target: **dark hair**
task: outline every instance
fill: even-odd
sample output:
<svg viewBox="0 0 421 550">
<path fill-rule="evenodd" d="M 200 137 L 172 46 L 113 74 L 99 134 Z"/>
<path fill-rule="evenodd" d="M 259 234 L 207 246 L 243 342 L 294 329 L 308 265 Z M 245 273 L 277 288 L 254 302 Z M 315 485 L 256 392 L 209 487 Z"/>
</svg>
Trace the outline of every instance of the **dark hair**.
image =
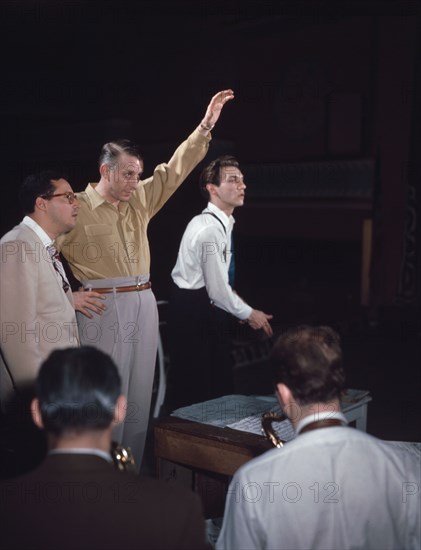
<svg viewBox="0 0 421 550">
<path fill-rule="evenodd" d="M 288 386 L 297 402 L 303 405 L 314 403 L 326 403 L 339 397 L 345 383 L 345 376 L 342 361 L 342 351 L 340 345 L 340 337 L 332 328 L 325 326 L 318 326 L 314 327 L 302 325 L 287 331 L 278 338 L 272 350 L 271 357 L 274 380 L 275 384 L 282 383 Z"/>
<path fill-rule="evenodd" d="M 139 161 L 143 161 L 142 157 L 136 145 L 129 140 L 125 139 L 122 139 L 111 142 L 105 143 L 102 148 L 99 158 L 99 166 L 106 164 L 111 166 L 115 166 L 117 162 L 120 155 L 124 153 L 130 156 L 136 157 Z"/>
<path fill-rule="evenodd" d="M 88 346 L 63 349 L 53 351 L 41 366 L 36 382 L 36 394 L 39 400 L 42 420 L 46 431 L 58 435 L 68 432 L 80 432 L 105 429 L 111 424 L 114 416 L 114 410 L 117 399 L 121 392 L 121 380 L 116 366 L 110 356 L 95 348 Z"/>
<path fill-rule="evenodd" d="M 228 167 L 234 167 L 239 168 L 239 164 L 235 157 L 226 155 L 217 158 L 208 164 L 203 170 L 200 176 L 199 181 L 200 190 L 204 198 L 208 200 L 210 199 L 210 195 L 206 187 L 207 183 L 211 183 L 217 186 L 221 184 L 220 175 L 221 168 Z"/>
<path fill-rule="evenodd" d="M 47 195 L 54 192 L 55 188 L 52 182 L 53 181 L 61 179 L 68 179 L 66 175 L 60 172 L 50 169 L 38 173 L 27 176 L 23 182 L 19 191 L 19 201 L 24 214 L 29 214 L 34 212 L 36 199 L 43 195 Z"/>
</svg>

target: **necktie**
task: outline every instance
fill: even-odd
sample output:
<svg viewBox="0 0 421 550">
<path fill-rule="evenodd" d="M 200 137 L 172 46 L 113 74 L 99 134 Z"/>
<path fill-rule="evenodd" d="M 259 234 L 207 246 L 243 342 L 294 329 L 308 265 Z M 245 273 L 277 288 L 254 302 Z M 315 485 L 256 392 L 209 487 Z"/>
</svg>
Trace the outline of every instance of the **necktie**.
<svg viewBox="0 0 421 550">
<path fill-rule="evenodd" d="M 234 244 L 234 237 L 233 230 L 231 230 L 231 240 L 230 259 L 230 263 L 228 269 L 228 277 L 231 288 L 234 288 L 235 274 L 235 267 Z M 219 221 L 223 229 L 225 234 L 227 233 L 226 228 L 224 224 L 220 218 L 212 212 L 206 211 L 201 214 L 208 214 L 212 216 Z M 227 251 L 225 248 L 224 253 L 223 251 L 225 262 L 227 257 Z"/>
<path fill-rule="evenodd" d="M 234 242 L 234 234 L 232 230 L 231 237 L 231 243 L 230 258 L 230 262 L 228 270 L 228 273 L 229 283 L 232 288 L 234 288 L 235 276 L 235 263 Z"/>
<path fill-rule="evenodd" d="M 66 291 L 69 290 L 70 286 L 65 273 L 63 265 L 60 259 L 60 255 L 54 245 L 49 245 L 47 248 L 55 270 L 59 276 L 61 281 L 64 292 L 68 292 Z"/>
</svg>

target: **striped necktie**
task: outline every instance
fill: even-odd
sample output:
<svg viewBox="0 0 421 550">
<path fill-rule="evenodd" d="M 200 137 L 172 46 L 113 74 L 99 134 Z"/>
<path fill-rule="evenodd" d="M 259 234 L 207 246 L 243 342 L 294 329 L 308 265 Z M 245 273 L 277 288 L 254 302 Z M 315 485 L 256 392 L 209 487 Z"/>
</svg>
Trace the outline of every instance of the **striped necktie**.
<svg viewBox="0 0 421 550">
<path fill-rule="evenodd" d="M 62 285 L 64 292 L 66 292 L 69 290 L 70 286 L 65 273 L 63 265 L 61 261 L 59 253 L 53 244 L 46 247 L 47 248 L 55 270 L 61 279 Z"/>
</svg>

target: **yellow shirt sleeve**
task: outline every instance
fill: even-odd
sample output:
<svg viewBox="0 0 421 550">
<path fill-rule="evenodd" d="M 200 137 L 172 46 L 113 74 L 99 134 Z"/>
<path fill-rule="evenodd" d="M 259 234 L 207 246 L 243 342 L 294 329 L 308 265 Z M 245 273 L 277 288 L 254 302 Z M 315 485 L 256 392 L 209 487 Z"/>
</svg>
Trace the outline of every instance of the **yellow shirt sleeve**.
<svg viewBox="0 0 421 550">
<path fill-rule="evenodd" d="M 152 176 L 140 182 L 138 188 L 127 203 L 120 203 L 118 208 L 105 201 L 95 190 L 95 184 L 89 184 L 83 193 L 78 194 L 80 206 L 76 227 L 70 232 L 58 238 L 56 244 L 66 259 L 75 277 L 79 280 L 138 276 L 150 274 L 150 253 L 147 232 L 148 223 L 197 165 L 206 155 L 211 137 L 205 136 L 195 130 L 177 149 L 169 161 L 156 167 Z"/>
</svg>

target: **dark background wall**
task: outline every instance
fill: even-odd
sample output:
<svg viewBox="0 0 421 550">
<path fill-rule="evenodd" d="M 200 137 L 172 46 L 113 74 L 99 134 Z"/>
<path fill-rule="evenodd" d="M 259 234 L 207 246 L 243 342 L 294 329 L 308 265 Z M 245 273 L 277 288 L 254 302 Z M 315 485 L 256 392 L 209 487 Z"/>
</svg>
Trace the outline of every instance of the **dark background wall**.
<svg viewBox="0 0 421 550">
<path fill-rule="evenodd" d="M 215 131 L 208 159 L 221 153 L 235 153 L 243 164 L 337 161 L 372 159 L 376 169 L 373 207 L 374 231 L 370 307 L 375 317 L 381 309 L 405 305 L 420 306 L 419 199 L 414 192 L 419 178 L 420 96 L 420 16 L 417 2 L 204 2 L 109 2 L 5 0 L 1 5 L 2 39 L 2 169 L 1 234 L 21 219 L 16 200 L 18 186 L 27 173 L 52 165 L 66 166 L 75 190 L 82 190 L 88 181 L 97 180 L 97 157 L 103 141 L 126 136 L 138 142 L 146 160 L 146 175 L 151 173 L 155 164 L 168 158 L 175 147 L 198 124 L 211 95 L 221 88 L 232 87 L 237 99 L 228 105 Z M 293 313 L 305 301 L 309 310 L 328 308 L 327 297 L 333 293 L 335 304 L 359 306 L 361 241 L 353 209 L 330 208 L 329 216 L 311 196 L 305 208 L 295 201 L 293 209 L 277 194 L 283 182 L 274 182 L 274 196 L 262 202 L 256 193 L 236 215 L 240 266 L 238 282 L 240 292 L 256 306 L 270 310 L 286 321 L 285 302 Z M 167 298 L 169 278 L 183 229 L 190 218 L 203 207 L 196 186 L 198 169 L 151 223 L 152 275 L 157 296 Z"/>
</svg>

